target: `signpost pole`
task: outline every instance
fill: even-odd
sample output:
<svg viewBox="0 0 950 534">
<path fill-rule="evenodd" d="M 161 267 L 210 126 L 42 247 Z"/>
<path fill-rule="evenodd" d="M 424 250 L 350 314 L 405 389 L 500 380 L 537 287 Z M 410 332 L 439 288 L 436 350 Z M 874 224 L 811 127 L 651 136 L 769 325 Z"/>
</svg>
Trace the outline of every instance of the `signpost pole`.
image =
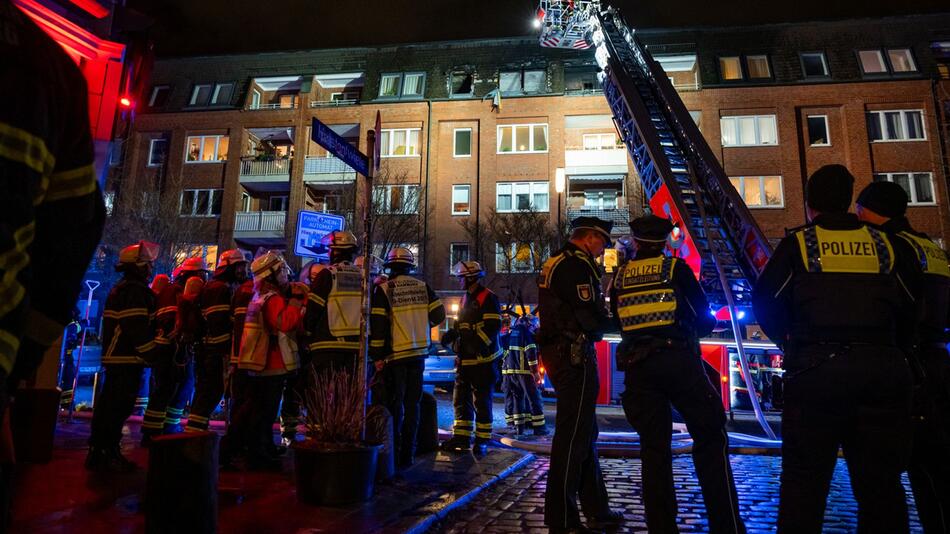
<svg viewBox="0 0 950 534">
<path fill-rule="evenodd" d="M 375 131 L 369 130 L 367 134 L 367 148 L 368 162 L 364 185 L 363 198 L 363 262 L 362 309 L 360 321 L 360 344 L 359 359 L 357 367 L 358 379 L 358 385 L 364 393 L 361 435 L 361 439 L 365 439 L 366 425 L 366 413 L 369 395 L 367 384 L 369 347 L 369 322 L 371 307 L 372 282 L 371 277 L 371 259 L 372 245 L 371 241 L 372 207 L 372 197 L 373 181 L 375 174 L 375 154 L 376 138 Z"/>
<path fill-rule="evenodd" d="M 80 366 L 84 350 L 92 300 L 93 293 L 99 287 L 100 282 L 93 280 L 86 280 L 85 283 L 88 289 L 82 332 L 78 353 L 74 363 L 75 371 L 72 387 L 72 395 L 68 415 L 68 421 L 72 421 L 75 407 L 75 401 L 78 384 L 80 370 Z M 90 407 L 94 407 L 95 395 L 95 390 L 98 384 L 98 371 L 97 371 L 93 382 L 92 399 L 91 397 Z"/>
</svg>

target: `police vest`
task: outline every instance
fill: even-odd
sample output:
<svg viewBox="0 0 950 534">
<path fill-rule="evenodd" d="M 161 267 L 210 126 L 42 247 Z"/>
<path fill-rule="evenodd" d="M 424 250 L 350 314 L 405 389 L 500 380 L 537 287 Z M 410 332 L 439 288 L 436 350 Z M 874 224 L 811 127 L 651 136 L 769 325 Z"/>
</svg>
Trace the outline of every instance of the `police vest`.
<svg viewBox="0 0 950 534">
<path fill-rule="evenodd" d="M 360 269 L 349 263 L 341 263 L 327 267 L 332 277 L 332 285 L 327 301 L 327 313 L 328 327 L 331 334 L 336 337 L 358 336 L 360 332 L 361 302 L 363 279 Z"/>
<path fill-rule="evenodd" d="M 866 226 L 850 230 L 831 230 L 815 226 L 808 226 L 799 231 L 796 235 L 806 270 L 812 273 L 884 274 L 892 272 L 894 265 L 893 248 L 883 232 Z"/>
<path fill-rule="evenodd" d="M 428 290 L 425 283 L 409 276 L 398 276 L 383 283 L 382 288 L 389 302 L 391 310 L 390 325 L 392 350 L 394 354 L 407 351 L 413 352 L 402 356 L 407 357 L 417 355 L 422 351 L 427 351 L 431 341 L 431 333 L 428 316 L 429 310 Z"/>
<path fill-rule="evenodd" d="M 299 359 L 296 344 L 292 337 L 280 332 L 273 334 L 267 331 L 263 315 L 264 307 L 268 299 L 276 295 L 275 291 L 269 291 L 262 293 L 256 293 L 248 305 L 243 330 L 238 359 L 238 368 L 254 371 L 261 371 L 265 369 L 271 342 L 277 342 L 285 368 L 289 371 L 299 368 Z"/>
<path fill-rule="evenodd" d="M 945 251 L 927 238 L 915 235 L 909 232 L 899 232 L 898 236 L 908 242 L 916 253 L 916 257 L 924 274 L 923 281 L 923 288 L 925 296 L 923 316 L 919 325 L 920 342 L 927 344 L 942 344 L 948 340 L 947 319 L 950 314 L 950 269 Z"/>
<path fill-rule="evenodd" d="M 915 235 L 908 232 L 901 232 L 897 234 L 910 244 L 915 251 L 922 270 L 926 274 L 950 278 L 950 265 L 948 262 L 946 253 L 932 241 L 926 238 Z"/>
<path fill-rule="evenodd" d="M 617 290 L 617 309 L 622 331 L 626 333 L 639 331 L 651 328 L 674 325 L 676 321 L 677 300 L 675 289 L 671 283 L 673 268 L 677 259 L 664 256 L 629 261 L 618 274 L 615 283 Z"/>
</svg>

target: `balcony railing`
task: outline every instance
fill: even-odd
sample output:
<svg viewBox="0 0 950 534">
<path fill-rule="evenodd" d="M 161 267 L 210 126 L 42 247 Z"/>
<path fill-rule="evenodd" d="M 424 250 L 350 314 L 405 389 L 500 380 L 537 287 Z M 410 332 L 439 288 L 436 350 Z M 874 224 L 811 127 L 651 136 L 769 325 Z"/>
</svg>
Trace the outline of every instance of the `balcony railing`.
<svg viewBox="0 0 950 534">
<path fill-rule="evenodd" d="M 256 212 L 240 212 L 236 213 L 235 226 L 235 232 L 266 232 L 283 233 L 285 225 L 286 215 L 286 211 L 260 211 Z"/>
<path fill-rule="evenodd" d="M 240 176 L 289 176 L 291 161 L 290 157 L 285 159 L 265 160 L 247 159 L 241 160 L 241 167 Z"/>
<path fill-rule="evenodd" d="M 304 170 L 304 174 L 326 174 L 351 173 L 356 172 L 340 159 L 335 157 L 311 156 L 306 156 Z"/>
<path fill-rule="evenodd" d="M 627 152 L 622 146 L 595 150 L 571 149 L 565 150 L 565 165 L 568 167 L 580 167 L 627 166 Z"/>
<path fill-rule="evenodd" d="M 248 106 L 248 110 L 264 110 L 287 109 L 293 109 L 297 108 L 296 103 L 288 105 L 283 104 L 279 103 L 263 103 L 255 105 L 252 104 Z"/>
<path fill-rule="evenodd" d="M 594 208 L 589 208 L 585 207 L 579 208 L 574 208 L 568 207 L 567 212 L 569 220 L 584 216 L 591 217 L 597 217 L 604 220 L 613 222 L 614 234 L 621 234 L 626 233 L 630 218 L 629 211 L 626 205 L 614 209 Z"/>
<path fill-rule="evenodd" d="M 310 107 L 312 108 L 325 107 L 354 105 L 359 103 L 359 99 L 337 99 L 339 100 L 317 101 L 310 101 Z"/>
</svg>

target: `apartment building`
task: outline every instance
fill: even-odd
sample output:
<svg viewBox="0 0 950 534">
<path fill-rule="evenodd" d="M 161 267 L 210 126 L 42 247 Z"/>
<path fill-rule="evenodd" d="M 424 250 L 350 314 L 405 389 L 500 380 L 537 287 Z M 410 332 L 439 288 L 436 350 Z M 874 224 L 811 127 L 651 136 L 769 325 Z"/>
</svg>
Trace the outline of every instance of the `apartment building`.
<svg viewBox="0 0 950 534">
<path fill-rule="evenodd" d="M 448 270 L 456 260 L 478 257 L 494 277 L 525 287 L 524 300 L 533 303 L 534 250 L 513 245 L 514 264 L 492 243 L 474 243 L 471 229 L 497 214 L 531 209 L 553 225 L 587 214 L 614 220 L 617 236 L 627 232 L 627 221 L 644 210 L 639 180 L 614 127 L 597 78 L 597 67 L 591 52 L 540 48 L 533 37 L 243 55 L 167 59 L 156 62 L 152 84 L 128 130 L 123 152 L 117 154 L 106 196 L 113 210 L 149 210 L 152 205 L 171 203 L 190 244 L 213 260 L 218 250 L 233 246 L 286 249 L 291 259 L 297 212 L 303 209 L 342 214 L 351 226 L 359 227 L 358 195 L 362 178 L 309 139 L 314 116 L 363 150 L 378 110 L 382 118 L 382 174 L 374 193 L 377 214 L 416 216 L 415 238 L 404 242 L 419 253 L 426 279 L 447 296 L 457 287 Z M 861 186 L 873 180 L 892 180 L 906 187 L 911 199 L 910 220 L 942 242 L 948 237 L 947 122 L 950 106 L 950 14 L 880 19 L 722 28 L 652 30 L 638 33 L 671 78 L 712 149 L 769 238 L 776 240 L 804 221 L 803 182 L 812 171 L 827 163 L 843 163 L 853 170 Z"/>
</svg>

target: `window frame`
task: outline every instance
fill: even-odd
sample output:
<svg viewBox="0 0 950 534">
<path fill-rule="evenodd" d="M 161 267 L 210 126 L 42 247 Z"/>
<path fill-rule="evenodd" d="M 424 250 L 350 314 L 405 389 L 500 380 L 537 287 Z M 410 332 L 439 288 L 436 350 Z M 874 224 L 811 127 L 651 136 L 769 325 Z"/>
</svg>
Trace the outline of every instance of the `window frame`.
<svg viewBox="0 0 950 534">
<path fill-rule="evenodd" d="M 757 81 L 772 80 L 774 77 L 769 54 L 763 54 L 753 54 L 741 56 L 745 60 L 742 63 L 746 70 L 745 74 L 746 74 L 745 78 L 749 81 Z M 765 65 L 767 72 L 767 76 L 754 77 L 751 75 L 750 60 L 752 58 L 760 58 L 764 59 Z"/>
<path fill-rule="evenodd" d="M 893 47 L 871 48 L 857 49 L 855 53 L 862 76 L 871 78 L 880 77 L 890 77 L 913 76 L 920 74 L 920 66 L 916 58 L 912 46 L 903 46 L 901 47 Z M 884 72 L 866 72 L 861 56 L 862 52 L 876 52 L 884 68 Z M 907 56 L 914 69 L 908 70 L 896 71 L 890 56 L 891 52 L 897 51 L 906 51 Z"/>
<path fill-rule="evenodd" d="M 495 272 L 503 274 L 531 274 L 540 272 L 541 267 L 535 267 L 539 262 L 536 261 L 535 243 L 530 242 L 516 243 L 511 243 L 511 248 L 513 249 L 512 258 L 516 257 L 519 247 L 527 247 L 529 252 L 529 257 L 527 269 L 515 269 L 515 261 L 513 261 L 510 270 L 499 264 L 499 260 L 503 253 L 503 249 L 502 245 L 496 242 L 494 254 L 495 256 Z M 541 251 L 541 256 L 550 256 L 549 252 L 545 246 L 545 250 Z"/>
<path fill-rule="evenodd" d="M 222 82 L 213 84 L 213 89 L 207 105 L 210 106 L 219 106 L 223 107 L 230 106 L 234 97 L 234 90 L 237 85 L 233 82 Z M 228 86 L 230 86 L 231 94 L 226 102 L 219 102 L 218 99 L 219 94 L 222 88 Z"/>
<path fill-rule="evenodd" d="M 826 55 L 824 51 L 810 51 L 808 52 L 799 52 L 799 57 L 803 78 L 811 80 L 814 79 L 825 79 L 830 77 L 830 70 Z M 823 74 L 818 75 L 808 74 L 805 65 L 805 56 L 818 56 L 821 60 L 823 70 Z"/>
<path fill-rule="evenodd" d="M 452 71 L 449 76 L 448 89 L 449 97 L 455 99 L 473 98 L 475 93 L 475 72 L 459 71 Z M 454 77 L 460 75 L 467 77 L 471 77 L 470 92 L 454 92 Z"/>
<path fill-rule="evenodd" d="M 166 84 L 161 84 L 159 85 L 154 85 L 152 89 L 148 103 L 148 108 L 164 108 L 167 104 L 168 95 L 170 95 L 171 90 L 171 86 Z M 160 91 L 167 91 L 167 94 L 165 98 L 165 101 L 158 105 L 154 102 L 156 101 Z"/>
<path fill-rule="evenodd" d="M 191 96 L 189 99 L 188 107 L 206 107 L 209 105 L 214 88 L 214 83 L 195 83 L 193 86 Z M 198 102 L 198 96 L 202 87 L 208 88 L 208 100 L 203 102 Z"/>
<path fill-rule="evenodd" d="M 582 134 L 582 146 L 585 151 L 593 151 L 615 149 L 617 148 L 617 144 L 618 138 L 616 133 L 611 132 L 607 133 L 598 133 Z M 612 144 L 608 146 L 599 143 L 596 148 L 588 148 L 587 143 L 587 139 L 596 137 L 601 140 L 605 136 L 610 136 L 613 140 Z"/>
<path fill-rule="evenodd" d="M 168 158 L 169 139 L 162 137 L 152 138 L 149 141 L 149 147 L 148 158 L 146 162 L 146 166 L 152 168 L 161 166 Z M 153 164 L 153 156 L 155 153 L 155 146 L 156 142 L 161 142 L 165 143 L 165 148 L 164 161 L 154 162 Z"/>
<path fill-rule="evenodd" d="M 524 123 L 522 124 L 505 124 L 496 126 L 496 154 L 512 155 L 517 154 L 537 154 L 548 153 L 550 149 L 549 123 Z M 529 131 L 529 144 L 532 148 L 531 150 L 521 151 L 516 150 L 515 133 L 517 127 L 528 127 Z M 546 148 L 543 150 L 534 150 L 534 131 L 536 126 L 543 126 L 545 130 Z M 501 133 L 504 128 L 511 128 L 512 151 L 502 151 L 501 148 L 502 137 Z"/>
<path fill-rule="evenodd" d="M 469 127 L 465 127 L 461 128 L 453 128 L 453 158 L 471 158 L 472 154 L 473 128 Z M 469 131 L 469 141 L 468 154 L 458 154 L 458 133 L 462 131 Z"/>
<path fill-rule="evenodd" d="M 537 180 L 537 181 L 497 182 L 496 181 L 495 210 L 498 213 L 517 213 L 521 211 L 517 206 L 516 198 L 518 194 L 515 190 L 516 186 L 528 186 L 529 205 L 528 209 L 540 213 L 549 213 L 551 206 L 550 181 Z M 498 206 L 498 200 L 500 195 L 499 188 L 508 186 L 511 192 L 507 195 L 511 197 L 511 208 L 507 209 L 500 209 Z M 545 209 L 540 209 L 534 205 L 534 196 L 541 193 L 542 184 L 543 184 L 544 192 L 547 196 L 547 205 Z M 539 191 L 534 191 L 536 187 Z"/>
<path fill-rule="evenodd" d="M 219 213 L 213 213 L 215 203 L 215 199 L 223 197 L 223 188 L 187 188 L 180 191 L 178 217 L 211 218 L 220 217 L 223 207 L 223 203 L 219 204 Z M 198 214 L 197 209 L 198 205 L 197 200 L 198 193 L 205 191 L 209 193 L 208 209 L 206 214 Z M 191 214 L 183 214 L 181 211 L 183 206 L 185 193 L 191 193 L 193 197 Z"/>
<path fill-rule="evenodd" d="M 726 148 L 759 147 L 766 147 L 779 146 L 780 144 L 778 127 L 777 114 L 765 114 L 761 115 L 733 115 L 720 117 L 720 135 L 721 147 Z M 754 119 L 754 135 L 757 142 L 753 144 L 743 144 L 739 142 L 740 138 L 739 123 L 739 118 L 750 118 Z M 775 143 L 760 143 L 759 119 L 764 117 L 771 117 L 774 123 L 775 135 Z M 733 132 L 737 144 L 726 144 L 722 132 L 724 131 L 722 123 L 726 120 L 732 120 L 734 124 Z"/>
<path fill-rule="evenodd" d="M 937 189 L 934 183 L 933 177 L 933 173 L 929 171 L 901 171 L 897 172 L 872 172 L 872 181 L 876 181 L 879 176 L 890 182 L 894 182 L 894 175 L 908 175 L 910 183 L 911 190 L 908 194 L 908 207 L 930 207 L 938 205 L 937 200 L 938 196 Z M 933 201 L 927 202 L 918 202 L 916 199 L 917 195 L 916 180 L 917 175 L 927 175 L 930 182 L 930 189 L 933 197 Z"/>
<path fill-rule="evenodd" d="M 227 160 L 227 156 L 223 159 L 217 159 L 220 146 L 220 142 L 222 138 L 227 138 L 230 149 L 230 139 L 229 135 L 223 134 L 211 134 L 209 135 L 192 135 L 186 136 L 186 140 L 184 148 L 184 163 L 189 164 L 206 164 L 225 163 Z M 205 139 L 210 137 L 216 138 L 215 145 L 215 159 L 205 160 L 202 158 L 205 144 Z M 197 160 L 189 160 L 189 151 L 190 139 L 200 139 L 200 148 Z"/>
<path fill-rule="evenodd" d="M 380 158 L 399 158 L 420 157 L 421 141 L 422 136 L 421 132 L 421 128 L 382 128 L 380 132 L 382 137 L 382 132 L 387 132 L 388 136 L 388 140 L 387 147 L 380 147 Z M 404 132 L 406 136 L 407 147 L 414 146 L 409 144 L 410 134 L 413 131 L 418 132 L 418 138 L 419 144 L 415 148 L 415 153 L 411 154 L 393 154 L 394 132 Z"/>
<path fill-rule="evenodd" d="M 830 128 L 827 114 L 816 114 L 814 115 L 806 115 L 806 128 L 808 129 L 807 133 L 809 138 L 809 147 L 829 147 L 833 145 L 830 136 Z M 808 121 L 813 118 L 819 118 L 823 119 L 825 132 L 826 143 L 810 143 L 811 133 L 810 125 Z"/>
<path fill-rule="evenodd" d="M 451 273 L 453 268 L 458 261 L 470 261 L 472 256 L 471 255 L 471 247 L 470 243 L 466 242 L 453 242 L 449 244 L 449 262 L 448 269 Z M 455 257 L 455 249 L 464 247 L 467 251 L 465 260 L 453 261 Z"/>
<path fill-rule="evenodd" d="M 882 135 L 882 139 L 871 139 L 870 129 L 868 132 L 869 143 L 919 142 L 923 142 L 928 141 L 928 136 L 925 113 L 923 109 L 888 109 L 886 110 L 870 110 L 866 111 L 866 117 L 873 115 L 878 115 L 878 127 Z M 924 137 L 918 138 L 902 138 L 892 139 L 886 138 L 887 130 L 883 121 L 884 113 L 900 112 L 901 116 L 901 123 L 905 136 L 908 131 L 907 115 L 910 113 L 919 113 L 921 122 L 921 131 Z"/>
<path fill-rule="evenodd" d="M 742 62 L 742 56 L 738 55 L 729 55 L 725 56 L 717 56 L 720 81 L 726 83 L 737 83 L 745 80 L 745 74 Z M 723 61 L 735 59 L 738 69 L 738 78 L 726 78 L 723 66 Z"/>
<path fill-rule="evenodd" d="M 499 70 L 498 81 L 498 89 L 502 97 L 509 96 L 540 95 L 547 93 L 545 85 L 548 79 L 547 68 L 523 68 L 512 70 Z M 501 86 L 501 77 L 505 74 L 517 74 L 519 81 L 519 89 L 516 91 L 502 91 Z M 542 76 L 541 87 L 536 91 L 526 91 L 525 86 L 526 73 L 540 72 Z"/>
<path fill-rule="evenodd" d="M 452 184 L 451 209 L 451 214 L 454 216 L 466 216 L 471 215 L 471 184 Z M 457 211 L 456 208 L 455 194 L 456 190 L 466 190 L 468 210 L 463 211 Z"/>
<path fill-rule="evenodd" d="M 738 179 L 741 187 L 735 190 L 745 206 L 749 209 L 785 209 L 784 186 L 784 179 L 782 175 L 753 175 L 751 176 L 728 176 L 731 184 L 733 179 Z M 765 191 L 765 178 L 778 178 L 779 180 L 781 195 L 781 199 L 779 204 L 769 204 L 765 203 L 756 205 L 750 205 L 746 203 L 744 193 L 746 186 L 746 182 L 755 179 L 758 181 L 760 197 L 764 202 L 766 198 Z"/>
<path fill-rule="evenodd" d="M 401 72 L 384 72 L 380 74 L 380 81 L 379 88 L 377 92 L 377 100 L 420 100 L 425 98 L 427 75 L 426 71 L 403 71 Z M 419 94 L 405 95 L 405 82 L 406 76 L 421 75 L 420 87 L 421 93 Z M 384 96 L 381 94 L 383 79 L 388 77 L 397 77 L 397 82 L 396 95 L 392 96 Z"/>
<path fill-rule="evenodd" d="M 419 207 L 420 195 L 418 191 L 421 186 L 418 184 L 383 184 L 383 185 L 373 185 L 374 204 L 376 204 L 377 199 L 376 195 L 379 190 L 386 190 L 384 205 L 375 205 L 374 208 L 379 215 L 417 215 L 419 212 Z M 403 188 L 403 200 L 407 197 L 407 193 L 410 188 L 416 188 L 416 193 L 414 210 L 410 210 L 404 209 L 400 211 L 392 211 L 392 190 L 395 188 Z"/>
<path fill-rule="evenodd" d="M 898 76 L 905 75 L 912 75 L 920 72 L 919 66 L 914 55 L 912 47 L 908 46 L 906 47 L 884 48 L 884 55 L 890 74 Z M 891 59 L 891 53 L 896 51 L 906 51 L 907 58 L 913 68 L 910 70 L 905 70 L 899 71 L 895 69 L 895 65 Z"/>
</svg>

